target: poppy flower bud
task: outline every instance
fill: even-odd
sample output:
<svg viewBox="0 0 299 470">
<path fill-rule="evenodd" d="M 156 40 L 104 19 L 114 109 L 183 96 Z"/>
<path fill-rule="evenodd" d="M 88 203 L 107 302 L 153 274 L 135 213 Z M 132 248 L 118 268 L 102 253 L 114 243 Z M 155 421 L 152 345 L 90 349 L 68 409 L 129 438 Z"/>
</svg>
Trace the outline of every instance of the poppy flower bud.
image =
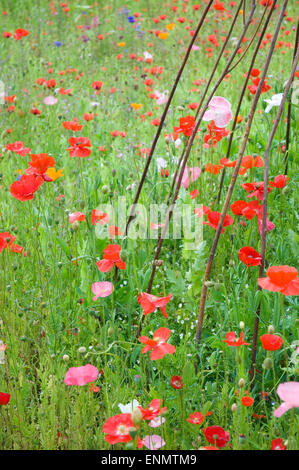
<svg viewBox="0 0 299 470">
<path fill-rule="evenodd" d="M 213 287 L 215 285 L 214 281 L 206 281 L 205 284 L 206 287 Z"/>
<path fill-rule="evenodd" d="M 242 320 L 239 324 L 240 329 L 243 330 L 244 330 L 245 326 L 245 324 Z"/>
<path fill-rule="evenodd" d="M 116 174 L 116 170 L 114 169 L 112 169 L 112 176 L 115 176 Z"/>
<path fill-rule="evenodd" d="M 109 191 L 109 189 L 107 185 L 104 185 L 102 188 L 102 193 L 105 194 Z"/>
<path fill-rule="evenodd" d="M 75 232 L 78 231 L 79 227 L 80 227 L 80 225 L 79 221 L 74 221 L 76 222 L 73 222 L 71 229 L 71 230 Z"/>
<path fill-rule="evenodd" d="M 132 412 L 132 421 L 134 425 L 135 425 L 139 424 L 142 420 L 143 419 L 143 415 L 141 411 L 138 407 L 135 407 Z"/>
<path fill-rule="evenodd" d="M 113 335 L 114 331 L 115 330 L 111 327 L 109 327 L 107 333 L 109 338 L 110 337 Z"/>
<path fill-rule="evenodd" d="M 269 357 L 268 357 L 264 360 L 263 364 L 263 368 L 266 369 L 271 369 L 273 366 L 273 362 L 271 358 Z"/>
<path fill-rule="evenodd" d="M 245 380 L 242 378 L 241 378 L 238 383 L 239 387 L 242 388 L 245 386 Z"/>
<path fill-rule="evenodd" d="M 154 262 L 155 266 L 162 266 L 163 262 L 163 260 L 155 260 Z"/>
<path fill-rule="evenodd" d="M 237 411 L 237 404 L 235 403 L 233 403 L 231 407 L 231 410 L 233 413 Z"/>
<path fill-rule="evenodd" d="M 64 354 L 62 358 L 64 362 L 68 362 L 70 358 L 69 355 L 65 354 L 65 356 Z"/>
<path fill-rule="evenodd" d="M 274 327 L 273 325 L 269 325 L 268 328 L 268 334 L 274 334 L 274 330 L 275 332 Z"/>
<path fill-rule="evenodd" d="M 80 354 L 84 354 L 86 351 L 86 347 L 83 346 L 78 348 L 78 353 Z"/>
<path fill-rule="evenodd" d="M 79 204 L 80 208 L 80 209 L 84 209 L 85 206 L 85 202 L 84 201 L 80 201 L 80 206 Z"/>
</svg>

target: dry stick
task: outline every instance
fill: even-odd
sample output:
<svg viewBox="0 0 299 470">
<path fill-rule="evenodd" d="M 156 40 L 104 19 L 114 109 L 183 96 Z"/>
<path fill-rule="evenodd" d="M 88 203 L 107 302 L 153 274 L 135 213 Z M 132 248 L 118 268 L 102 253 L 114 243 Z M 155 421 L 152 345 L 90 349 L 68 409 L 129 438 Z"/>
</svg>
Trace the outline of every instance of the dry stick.
<svg viewBox="0 0 299 470">
<path fill-rule="evenodd" d="M 213 68 L 206 85 L 195 115 L 195 122 L 197 118 L 211 83 L 223 54 L 229 40 L 234 27 L 238 17 L 242 4 L 244 0 L 240 0 L 240 2 L 232 22 L 224 43 L 219 53 Z M 177 165 L 175 173 L 173 177 L 172 184 L 167 200 L 167 208 L 172 195 L 172 194 L 176 180 L 178 172 L 179 172 L 181 163 L 183 159 L 186 149 L 189 143 L 189 139 L 188 139 L 182 153 Z M 241 44 L 241 42 L 246 33 L 249 24 L 248 22 L 246 29 L 243 30 L 241 37 L 238 44 Z"/>
<path fill-rule="evenodd" d="M 152 158 L 153 154 L 163 126 L 169 107 L 186 64 L 195 41 L 207 14 L 214 0 L 210 0 L 206 7 L 200 20 L 196 30 L 191 40 L 183 61 L 178 73 L 174 84 L 163 112 L 159 126 L 151 147 L 150 153 L 147 159 L 139 185 L 137 190 L 129 217 L 127 222 L 125 231 L 125 235 L 127 235 L 129 225 L 135 217 L 135 206 L 139 199 L 140 193 L 146 177 Z"/>
<path fill-rule="evenodd" d="M 248 71 L 242 90 L 241 94 L 236 110 L 231 132 L 229 138 L 228 148 L 226 154 L 225 158 L 229 159 L 232 143 L 240 109 L 243 101 L 249 80 L 250 76 L 250 72 L 255 64 L 256 57 L 259 51 L 259 48 L 265 34 L 271 17 L 274 10 L 275 3 L 273 3 L 265 22 L 263 29 L 261 33 L 254 53 Z M 226 168 L 224 167 L 222 172 L 217 199 L 217 203 L 219 204 L 225 176 L 226 172 Z M 266 11 L 265 8 L 261 21 L 263 18 Z M 261 23 L 260 22 L 255 34 L 256 34 L 258 30 Z"/>
<path fill-rule="evenodd" d="M 290 138 L 290 132 L 291 112 L 291 107 L 292 94 L 290 94 L 288 101 L 287 123 L 286 136 L 286 150 L 284 162 L 285 163 L 285 167 L 284 174 L 287 175 L 288 169 L 289 146 Z M 299 22 L 297 22 L 296 35 L 295 45 L 294 52 L 293 61 L 295 56 L 295 55 L 299 42 Z"/>
<path fill-rule="evenodd" d="M 226 74 L 239 49 L 242 40 L 251 22 L 256 6 L 256 0 L 252 0 L 251 10 L 246 24 L 236 46 L 223 71 L 221 75 L 206 101 L 199 118 L 193 130 L 193 132 L 190 138 L 178 179 L 175 192 L 172 201 L 171 206 L 169 207 L 164 227 L 156 248 L 154 260 L 152 266 L 152 273 L 148 284 L 147 293 L 151 292 L 152 285 L 156 269 L 156 262 L 158 259 L 160 253 L 164 238 L 170 222 L 180 187 L 184 171 L 192 146 L 194 140 L 203 116 L 206 111 L 211 100 Z M 137 332 L 136 337 L 140 335 L 141 328 L 145 317 L 143 316 L 141 319 Z"/>
<path fill-rule="evenodd" d="M 284 13 L 289 0 L 285 0 L 281 11 L 279 17 L 266 61 L 258 87 L 252 105 L 247 123 L 243 140 L 240 147 L 237 163 L 230 183 L 225 201 L 222 210 L 220 218 L 212 246 L 205 272 L 204 276 L 199 309 L 196 336 L 196 343 L 199 345 L 201 337 L 204 312 L 207 294 L 207 290 L 206 281 L 208 280 L 212 266 L 213 261 L 225 217 L 231 198 L 236 181 L 247 142 L 253 119 L 262 88 L 272 57 L 282 21 Z"/>
<path fill-rule="evenodd" d="M 274 136 L 281 118 L 282 112 L 290 89 L 293 81 L 293 77 L 295 72 L 299 57 L 299 47 L 296 48 L 292 68 L 288 82 L 283 94 L 283 97 L 277 113 L 276 118 L 269 137 L 265 151 L 264 164 L 264 185 L 263 208 L 261 243 L 261 263 L 259 271 L 259 277 L 263 277 L 264 273 L 266 243 L 266 234 L 267 233 L 266 226 L 267 215 L 268 195 L 267 187 L 268 189 L 269 169 L 269 155 Z M 251 382 L 254 378 L 254 372 L 256 357 L 257 342 L 259 322 L 260 312 L 260 303 L 256 312 L 252 345 L 252 353 L 250 375 Z M 261 290 L 260 286 L 258 290 Z M 253 381 L 251 385 L 253 387 Z"/>
</svg>

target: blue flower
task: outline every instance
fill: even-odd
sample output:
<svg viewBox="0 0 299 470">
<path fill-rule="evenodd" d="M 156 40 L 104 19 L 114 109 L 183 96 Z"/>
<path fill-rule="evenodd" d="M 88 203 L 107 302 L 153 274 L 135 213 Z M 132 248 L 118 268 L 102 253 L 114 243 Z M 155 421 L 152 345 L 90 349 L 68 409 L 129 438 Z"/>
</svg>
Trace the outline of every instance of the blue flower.
<svg viewBox="0 0 299 470">
<path fill-rule="evenodd" d="M 54 41 L 54 45 L 57 47 L 60 47 L 62 44 L 62 42 L 58 41 Z"/>
<path fill-rule="evenodd" d="M 134 23 L 135 21 L 134 17 L 132 16 L 128 16 L 127 18 L 129 22 L 130 23 Z"/>
</svg>

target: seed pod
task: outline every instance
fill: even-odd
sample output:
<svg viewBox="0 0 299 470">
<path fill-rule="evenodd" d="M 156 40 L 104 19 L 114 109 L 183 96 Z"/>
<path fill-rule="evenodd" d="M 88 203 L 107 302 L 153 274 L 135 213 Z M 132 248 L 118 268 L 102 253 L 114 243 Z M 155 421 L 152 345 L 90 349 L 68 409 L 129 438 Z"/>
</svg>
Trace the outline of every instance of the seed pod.
<svg viewBox="0 0 299 470">
<path fill-rule="evenodd" d="M 263 368 L 266 369 L 270 370 L 273 366 L 273 362 L 271 358 L 269 357 L 268 357 L 264 360 L 263 364 Z"/>
</svg>

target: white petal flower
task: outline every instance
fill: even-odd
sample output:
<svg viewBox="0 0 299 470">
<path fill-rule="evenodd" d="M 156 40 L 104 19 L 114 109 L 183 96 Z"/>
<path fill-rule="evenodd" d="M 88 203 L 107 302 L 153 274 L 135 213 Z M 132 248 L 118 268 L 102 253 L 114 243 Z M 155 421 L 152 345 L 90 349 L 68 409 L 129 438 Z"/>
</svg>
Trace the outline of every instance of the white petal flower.
<svg viewBox="0 0 299 470">
<path fill-rule="evenodd" d="M 132 413 L 133 409 L 140 405 L 138 401 L 134 399 L 132 401 L 125 405 L 120 403 L 118 406 L 121 411 L 121 413 Z"/>
</svg>

